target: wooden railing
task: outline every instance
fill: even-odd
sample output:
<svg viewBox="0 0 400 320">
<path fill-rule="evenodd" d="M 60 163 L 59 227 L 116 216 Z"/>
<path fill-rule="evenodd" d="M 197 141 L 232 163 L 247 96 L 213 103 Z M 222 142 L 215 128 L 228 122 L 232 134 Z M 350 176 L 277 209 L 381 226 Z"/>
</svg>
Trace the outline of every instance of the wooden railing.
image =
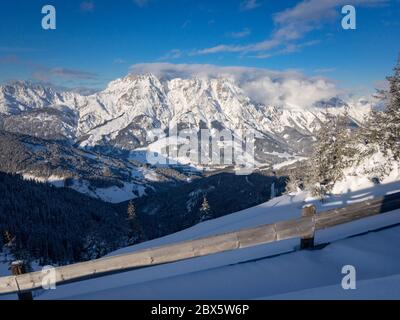
<svg viewBox="0 0 400 320">
<path fill-rule="evenodd" d="M 296 219 L 278 222 L 219 235 L 144 250 L 127 254 L 99 259 L 55 268 L 55 280 L 58 285 L 103 276 L 109 274 L 174 262 L 197 257 L 255 246 L 293 238 L 301 238 L 299 249 L 311 248 L 314 244 L 314 237 L 315 231 L 331 227 L 400 208 L 400 192 L 380 198 L 365 201 L 317 214 L 314 206 L 304 206 L 302 217 Z M 42 282 L 46 274 L 39 271 L 25 274 L 15 273 L 14 275 L 0 278 L 0 294 L 18 293 L 20 297 L 26 297 L 26 293 L 36 289 L 42 288 Z"/>
</svg>

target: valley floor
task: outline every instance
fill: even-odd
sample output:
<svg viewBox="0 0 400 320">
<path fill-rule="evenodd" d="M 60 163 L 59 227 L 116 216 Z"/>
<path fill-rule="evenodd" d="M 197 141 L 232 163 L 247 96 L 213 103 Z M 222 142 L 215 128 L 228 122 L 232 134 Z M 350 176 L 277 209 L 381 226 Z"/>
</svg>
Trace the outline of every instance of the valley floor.
<svg viewBox="0 0 400 320">
<path fill-rule="evenodd" d="M 294 251 L 299 241 L 295 239 L 188 260 L 109 276 L 58 287 L 55 291 L 40 292 L 36 299 L 400 299 L 400 210 L 399 210 L 318 232 L 316 236 L 316 244 L 328 244 L 318 250 L 308 251 Z M 301 193 L 293 196 L 287 195 L 276 198 L 264 204 L 227 216 L 199 224 L 189 229 L 158 239 L 116 251 L 112 255 L 121 254 L 147 248 L 236 230 L 300 216 L 301 207 L 307 202 L 314 202 L 306 198 L 306 194 Z M 320 211 L 342 206 L 372 197 L 392 193 L 400 190 L 400 183 L 390 183 L 332 198 L 322 205 L 318 203 L 318 210 Z M 341 286 L 343 276 L 341 272 L 343 265 L 353 265 L 357 272 L 357 290 L 343 290 Z"/>
</svg>

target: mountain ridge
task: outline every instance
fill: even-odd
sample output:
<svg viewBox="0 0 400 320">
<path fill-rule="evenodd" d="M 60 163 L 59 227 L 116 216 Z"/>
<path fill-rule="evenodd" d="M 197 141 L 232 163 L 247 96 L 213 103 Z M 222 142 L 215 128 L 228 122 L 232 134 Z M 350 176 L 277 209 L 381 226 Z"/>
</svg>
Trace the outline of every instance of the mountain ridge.
<svg viewBox="0 0 400 320">
<path fill-rule="evenodd" d="M 181 175 L 179 181 L 189 180 L 199 170 L 219 170 L 231 165 L 214 166 L 194 161 L 188 157 L 174 158 L 159 146 L 161 141 L 175 141 L 173 147 L 180 147 L 183 143 L 180 139 L 166 140 L 171 132 L 209 130 L 213 136 L 224 130 L 235 137 L 246 131 L 255 132 L 254 157 L 253 161 L 256 167 L 271 168 L 275 165 L 294 161 L 308 156 L 315 138 L 314 133 L 326 119 L 326 111 L 340 116 L 346 111 L 352 123 L 357 126 L 372 106 L 370 102 L 361 100 L 350 105 L 336 97 L 307 108 L 280 107 L 254 102 L 233 80 L 226 78 L 159 78 L 152 74 L 131 75 L 111 81 L 104 90 L 86 96 L 75 92 L 61 90 L 44 85 L 20 81 L 0 86 L 0 130 L 18 135 L 11 140 L 15 147 L 9 145 L 2 139 L 7 150 L 25 148 L 25 135 L 37 138 L 41 147 L 29 151 L 36 163 L 18 162 L 18 173 L 47 181 L 52 172 L 55 176 L 59 168 L 77 181 L 83 178 L 83 184 L 76 185 L 77 190 L 108 201 L 118 202 L 137 197 L 132 191 L 140 190 L 139 195 L 146 194 L 145 190 L 153 187 L 155 178 L 168 181 L 174 184 L 175 177 Z M 96 193 L 98 186 L 85 183 L 94 177 L 97 182 L 103 173 L 105 178 L 107 163 L 115 173 L 114 178 L 124 177 L 114 184 L 120 194 L 115 199 L 105 194 L 105 190 Z M 46 176 L 38 176 L 38 165 L 43 166 L 43 151 L 48 147 L 47 140 L 53 145 L 59 143 L 66 144 L 71 147 L 54 148 L 57 152 L 51 154 L 51 166 L 46 165 Z M 157 172 L 157 168 L 167 170 L 168 165 L 148 163 L 148 152 L 160 154 L 167 159 L 171 157 L 175 163 L 172 172 L 166 174 Z M 79 155 L 80 162 L 74 161 L 75 169 L 71 166 L 65 167 L 65 160 L 80 153 L 79 148 L 83 152 L 93 152 L 95 171 L 88 169 L 87 154 Z M 110 162 L 109 157 L 116 159 Z"/>
<path fill-rule="evenodd" d="M 163 80 L 149 73 L 141 75 L 130 75 L 110 82 L 104 90 L 91 95 L 85 96 L 73 92 L 59 91 L 40 85 L 24 82 L 17 82 L 13 84 L 0 86 L 0 115 L 7 118 L 17 117 L 35 110 L 46 111 L 50 110 L 72 115 L 73 121 L 60 120 L 69 125 L 69 134 L 64 136 L 75 141 L 79 140 L 80 145 L 90 147 L 118 138 L 118 133 L 133 124 L 138 124 L 142 128 L 133 128 L 128 132 L 139 141 L 131 145 L 119 145 L 115 140 L 111 143 L 130 151 L 147 145 L 152 142 L 144 137 L 146 130 L 189 127 L 200 128 L 201 122 L 211 129 L 217 126 L 232 130 L 250 128 L 265 134 L 273 134 L 274 138 L 281 137 L 280 133 L 290 128 L 302 134 L 312 134 L 318 127 L 318 122 L 324 120 L 324 112 L 341 113 L 346 106 L 352 119 L 359 122 L 363 115 L 368 112 L 371 106 L 367 102 L 363 111 L 360 107 L 351 106 L 335 97 L 328 101 L 321 101 L 307 109 L 267 106 L 253 101 L 232 80 L 225 78 L 214 78 L 210 79 L 196 78 L 183 79 L 179 78 Z M 62 118 L 52 115 L 58 119 Z"/>
</svg>

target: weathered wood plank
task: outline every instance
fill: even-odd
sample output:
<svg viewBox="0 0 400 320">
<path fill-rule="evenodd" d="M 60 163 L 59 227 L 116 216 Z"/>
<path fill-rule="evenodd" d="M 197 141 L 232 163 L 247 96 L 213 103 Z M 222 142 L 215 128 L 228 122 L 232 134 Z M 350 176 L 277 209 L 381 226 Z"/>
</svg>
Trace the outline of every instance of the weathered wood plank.
<svg viewBox="0 0 400 320">
<path fill-rule="evenodd" d="M 364 218 L 378 214 L 390 211 L 400 208 L 400 199 L 396 199 L 392 197 L 388 198 L 389 199 L 381 198 L 380 197 L 379 201 L 368 201 L 358 204 L 346 207 L 350 209 L 343 208 L 324 212 L 316 216 L 316 229 L 319 230 L 328 228 L 337 225 L 346 223 Z"/>
<path fill-rule="evenodd" d="M 276 223 L 277 241 L 289 239 L 298 237 L 302 237 L 308 235 L 313 227 L 313 219 L 310 217 L 305 217 L 301 218 L 292 220 L 284 221 Z"/>
<path fill-rule="evenodd" d="M 251 229 L 246 229 L 238 232 L 238 237 L 240 248 L 245 248 L 261 244 L 271 243 L 277 241 L 277 236 L 275 224 L 267 225 Z"/>
</svg>

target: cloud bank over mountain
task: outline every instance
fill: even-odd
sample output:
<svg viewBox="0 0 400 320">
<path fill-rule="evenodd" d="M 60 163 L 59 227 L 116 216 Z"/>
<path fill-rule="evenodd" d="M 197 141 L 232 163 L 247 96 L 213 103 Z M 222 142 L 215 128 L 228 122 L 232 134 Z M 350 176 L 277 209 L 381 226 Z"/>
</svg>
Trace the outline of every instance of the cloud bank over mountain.
<svg viewBox="0 0 400 320">
<path fill-rule="evenodd" d="M 167 79 L 179 78 L 188 79 L 196 77 L 208 79 L 213 78 L 228 78 L 235 82 L 244 92 L 248 96 L 256 102 L 268 105 L 283 106 L 287 108 L 293 107 L 298 108 L 307 108 L 311 106 L 316 102 L 338 96 L 344 93 L 331 80 L 321 77 L 308 77 L 296 70 L 280 71 L 274 71 L 266 69 L 245 67 L 222 67 L 209 64 L 183 64 L 161 63 L 144 63 L 131 66 L 131 73 L 136 74 L 150 73 L 160 78 Z"/>
</svg>

